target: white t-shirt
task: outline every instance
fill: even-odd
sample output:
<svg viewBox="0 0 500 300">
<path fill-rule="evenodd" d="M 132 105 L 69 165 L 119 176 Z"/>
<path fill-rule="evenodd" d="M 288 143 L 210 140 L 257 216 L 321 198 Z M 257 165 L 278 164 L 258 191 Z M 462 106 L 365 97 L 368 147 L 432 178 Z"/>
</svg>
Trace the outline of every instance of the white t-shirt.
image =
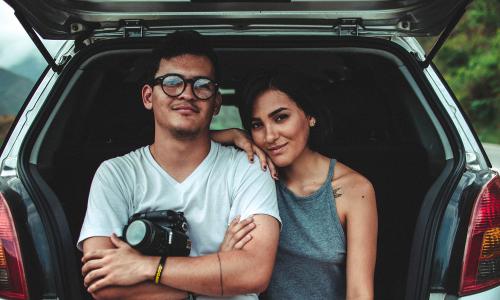
<svg viewBox="0 0 500 300">
<path fill-rule="evenodd" d="M 82 250 L 82 242 L 89 237 L 100 236 L 109 236 L 114 233 L 121 237 L 123 228 L 127 223 L 129 217 L 136 213 L 169 209 L 183 212 L 189 224 L 189 236 L 192 242 L 191 257 L 214 253 L 218 250 L 230 221 L 239 214 L 242 219 L 250 215 L 263 214 L 272 216 L 280 222 L 276 197 L 275 185 L 268 172 L 263 172 L 260 168 L 260 164 L 257 159 L 253 164 L 249 163 L 246 154 L 231 147 L 226 147 L 211 141 L 211 147 L 208 155 L 194 171 L 182 182 L 178 182 L 173 178 L 154 160 L 148 146 L 140 148 L 123 156 L 104 161 L 96 172 L 92 182 L 86 214 L 77 245 L 78 249 Z M 255 294 L 238 297 L 238 299 L 258 299 Z"/>
</svg>

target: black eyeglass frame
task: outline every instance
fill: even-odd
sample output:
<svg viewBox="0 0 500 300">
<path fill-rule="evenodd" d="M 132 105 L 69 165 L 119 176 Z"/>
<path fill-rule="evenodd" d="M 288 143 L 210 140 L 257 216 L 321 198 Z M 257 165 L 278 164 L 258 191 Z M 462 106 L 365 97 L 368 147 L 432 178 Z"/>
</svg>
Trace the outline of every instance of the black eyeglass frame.
<svg viewBox="0 0 500 300">
<path fill-rule="evenodd" d="M 197 99 L 202 100 L 207 100 L 217 94 L 219 87 L 219 83 L 209 77 L 201 76 L 194 77 L 190 79 L 186 79 L 183 75 L 175 73 L 168 73 L 157 77 L 150 81 L 148 84 L 153 87 L 156 85 L 161 84 L 162 90 L 167 96 L 172 97 L 176 97 L 182 94 L 185 90 L 188 84 L 190 84 L 194 95 Z M 183 80 L 183 88 L 181 92 L 176 95 L 171 95 L 167 93 L 163 87 L 163 80 L 170 76 L 177 76 Z M 206 98 L 202 98 L 198 96 L 194 88 L 194 83 L 200 79 L 205 79 L 209 81 L 214 84 L 215 88 L 214 93 Z"/>
</svg>

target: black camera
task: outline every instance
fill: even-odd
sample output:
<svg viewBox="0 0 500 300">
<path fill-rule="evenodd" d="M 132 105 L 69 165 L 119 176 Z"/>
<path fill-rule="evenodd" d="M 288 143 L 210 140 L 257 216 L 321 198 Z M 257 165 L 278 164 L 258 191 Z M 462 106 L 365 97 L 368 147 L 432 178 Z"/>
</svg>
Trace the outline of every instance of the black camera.
<svg viewBox="0 0 500 300">
<path fill-rule="evenodd" d="M 157 256 L 188 256 L 191 249 L 191 242 L 187 234 L 188 226 L 187 220 L 182 212 L 178 212 L 171 210 L 164 210 L 160 211 L 138 213 L 129 218 L 128 223 L 123 230 L 123 238 L 129 245 L 146 255 Z"/>
</svg>

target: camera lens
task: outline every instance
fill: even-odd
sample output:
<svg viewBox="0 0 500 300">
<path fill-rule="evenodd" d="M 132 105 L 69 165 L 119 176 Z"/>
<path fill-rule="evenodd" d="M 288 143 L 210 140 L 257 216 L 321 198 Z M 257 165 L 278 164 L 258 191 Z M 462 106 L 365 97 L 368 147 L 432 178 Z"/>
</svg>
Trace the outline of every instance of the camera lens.
<svg viewBox="0 0 500 300">
<path fill-rule="evenodd" d="M 132 246 L 136 246 L 140 244 L 144 239 L 146 235 L 147 230 L 147 226 L 144 222 L 140 220 L 136 220 L 136 221 L 131 222 L 126 231 L 125 237 L 128 243 Z"/>
</svg>

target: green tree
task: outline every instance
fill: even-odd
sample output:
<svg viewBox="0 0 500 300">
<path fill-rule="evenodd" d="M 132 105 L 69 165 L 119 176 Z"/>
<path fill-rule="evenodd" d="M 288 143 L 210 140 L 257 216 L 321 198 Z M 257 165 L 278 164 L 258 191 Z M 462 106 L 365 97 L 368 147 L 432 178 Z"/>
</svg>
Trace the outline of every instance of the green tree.
<svg viewBox="0 0 500 300">
<path fill-rule="evenodd" d="M 470 118 L 480 138 L 484 142 L 500 143 L 500 27 L 500 0 L 475 0 L 442 48 L 434 61 L 441 71 Z"/>
</svg>

